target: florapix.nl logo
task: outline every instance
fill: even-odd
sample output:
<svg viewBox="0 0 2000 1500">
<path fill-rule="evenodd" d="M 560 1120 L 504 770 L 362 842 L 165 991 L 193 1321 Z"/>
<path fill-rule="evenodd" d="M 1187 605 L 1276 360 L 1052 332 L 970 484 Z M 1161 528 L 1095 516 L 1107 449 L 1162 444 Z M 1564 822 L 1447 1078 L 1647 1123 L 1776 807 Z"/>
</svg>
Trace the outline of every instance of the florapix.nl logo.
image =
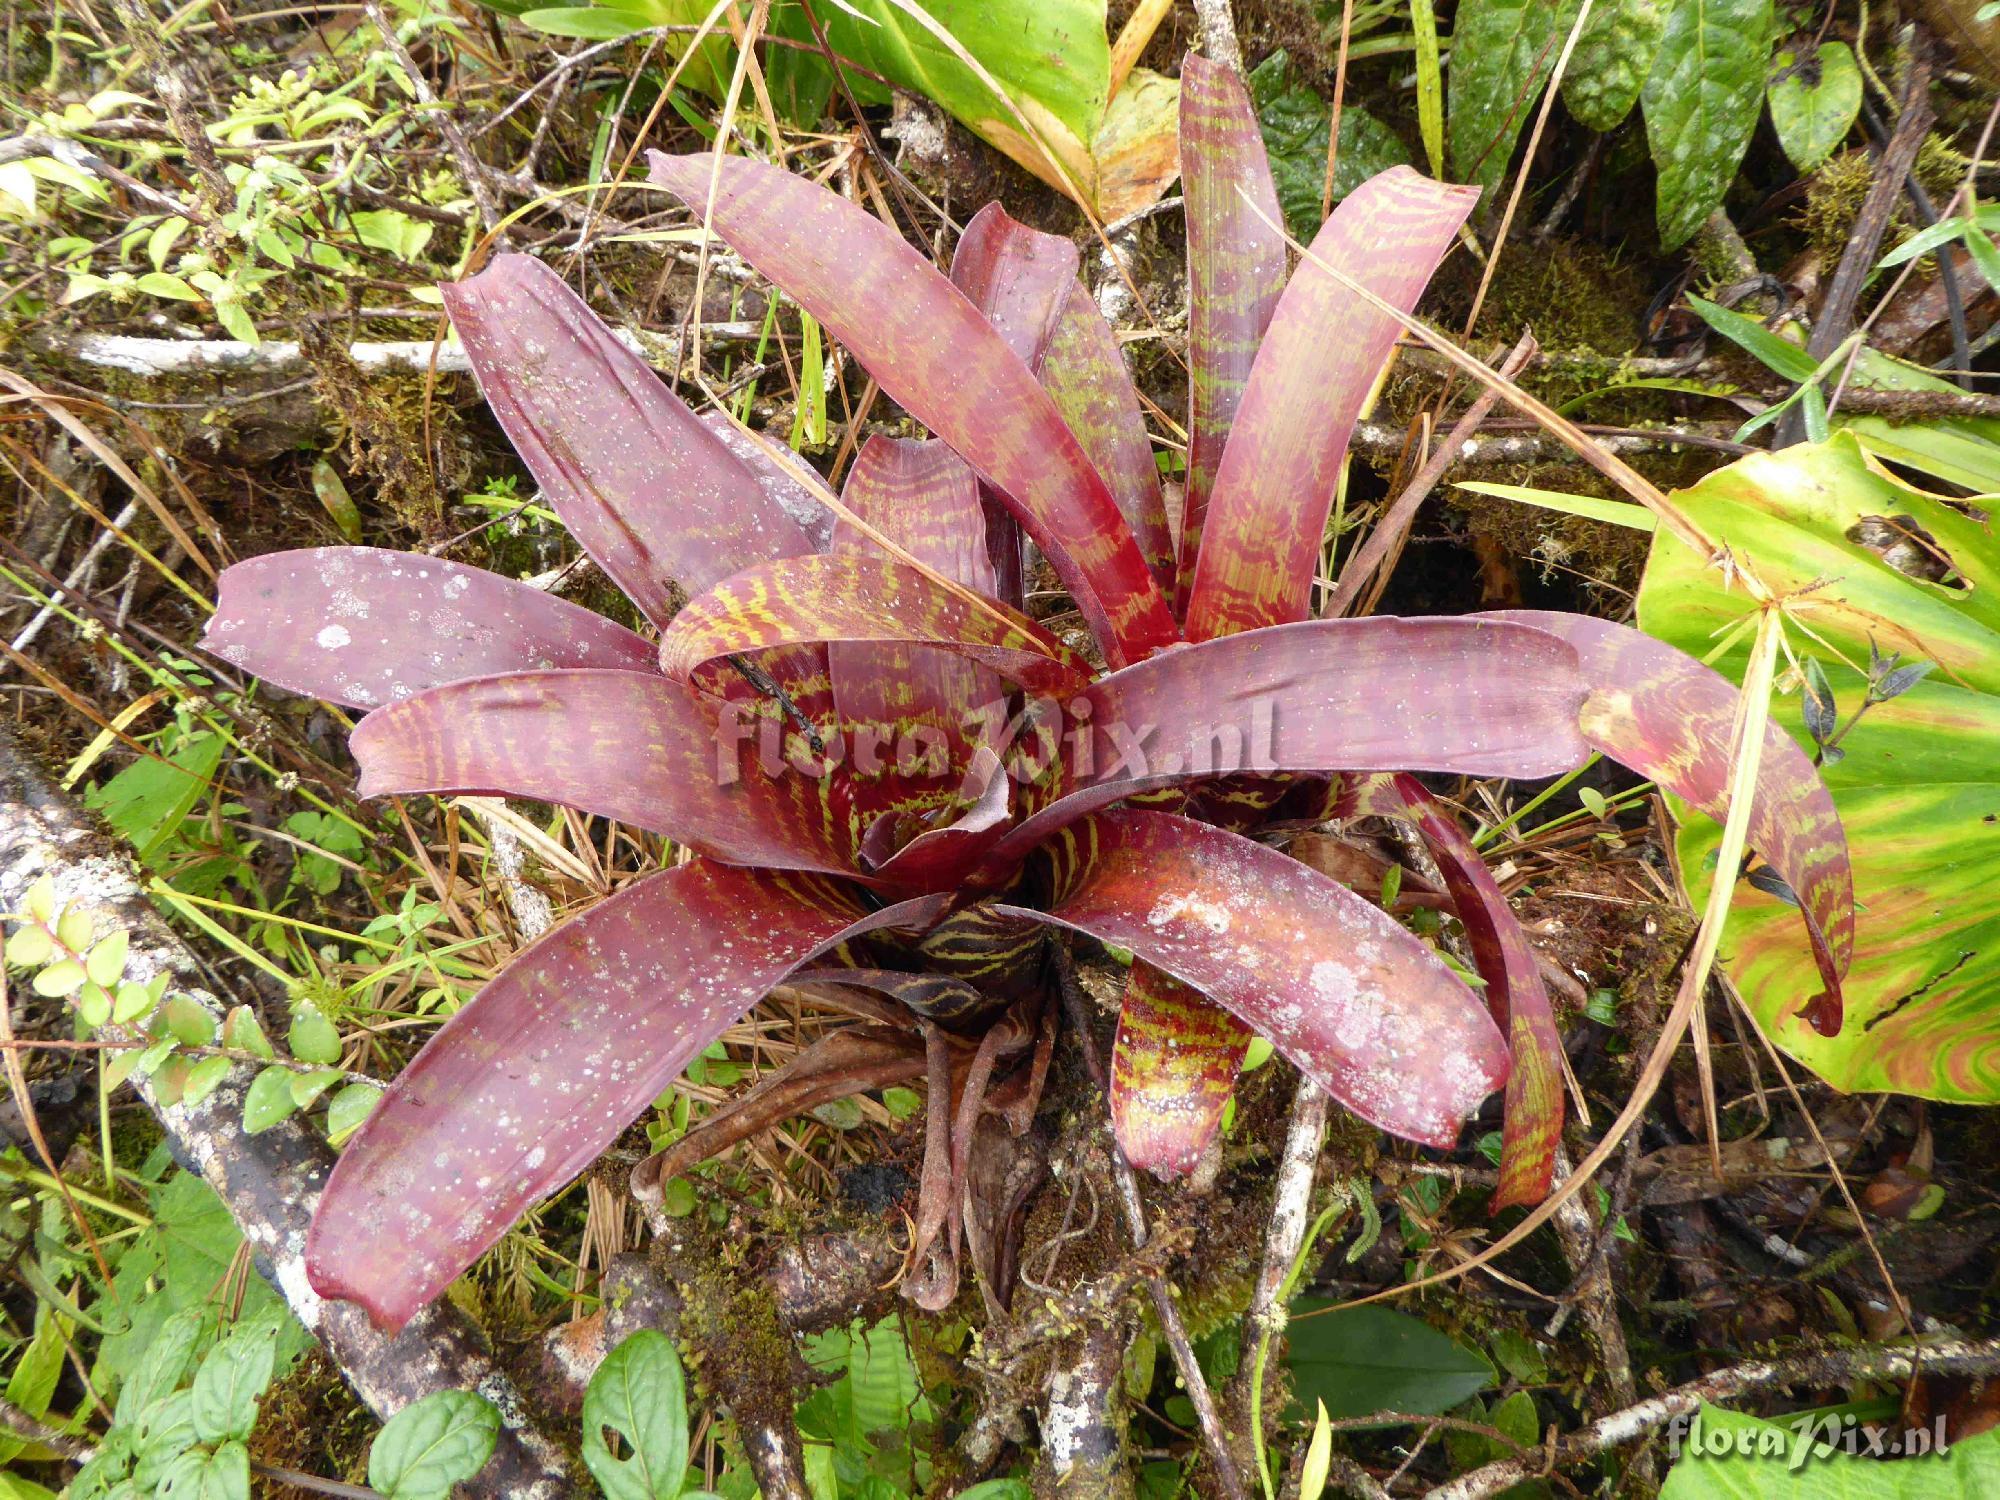
<svg viewBox="0 0 2000 1500">
<path fill-rule="evenodd" d="M 1900 1427 L 1892 1423 L 1866 1421 L 1852 1413 L 1806 1413 L 1763 1421 L 1703 1411 L 1676 1416 L 1666 1427 L 1668 1457 L 1674 1461 L 1744 1459 L 1780 1464 L 1793 1473 L 1838 1454 L 1858 1458 L 1911 1459 L 1949 1454 L 1951 1444 L 1942 1413 L 1926 1426 Z"/>
</svg>

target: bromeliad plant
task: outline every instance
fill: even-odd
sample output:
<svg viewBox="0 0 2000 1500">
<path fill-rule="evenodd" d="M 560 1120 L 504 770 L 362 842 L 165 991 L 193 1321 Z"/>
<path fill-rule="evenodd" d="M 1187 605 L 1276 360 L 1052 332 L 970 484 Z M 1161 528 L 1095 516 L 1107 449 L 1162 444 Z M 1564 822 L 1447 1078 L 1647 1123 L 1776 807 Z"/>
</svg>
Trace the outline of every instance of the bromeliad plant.
<svg viewBox="0 0 2000 1500">
<path fill-rule="evenodd" d="M 1049 925 L 1088 934 L 1135 955 L 1115 1045 L 1111 1110 L 1124 1149 L 1163 1176 L 1189 1170 L 1211 1139 L 1248 1038 L 1257 1032 L 1358 1116 L 1411 1140 L 1446 1148 L 1487 1094 L 1507 1086 L 1501 1203 L 1543 1195 L 1562 1118 L 1559 1042 L 1532 952 L 1465 835 L 1407 771 L 1546 776 L 1602 749 L 1712 812 L 1724 791 L 1735 690 L 1687 655 L 1609 623 L 1530 611 L 1466 619 L 1311 619 L 1319 545 L 1353 422 L 1413 307 L 1475 196 L 1396 169 L 1349 196 L 1290 278 L 1268 166 L 1239 80 L 1192 57 L 1183 72 L 1182 167 L 1189 237 L 1191 416 L 1186 495 L 1176 536 L 1116 339 L 1078 282 L 1076 249 L 987 209 L 966 229 L 948 279 L 873 215 L 775 168 L 739 158 L 653 156 L 652 173 L 846 345 L 935 440 L 868 443 L 836 501 L 803 466 L 718 416 L 697 417 L 539 263 L 509 255 L 445 295 L 487 400 L 577 541 L 661 631 L 658 643 L 520 583 L 429 557 L 341 547 L 261 557 L 226 572 L 209 647 L 271 682 L 370 711 L 352 737 L 365 795 L 464 792 L 543 798 L 667 835 L 685 856 L 547 934 L 438 1030 L 346 1149 L 319 1205 L 307 1256 L 315 1287 L 400 1326 L 535 1202 L 587 1166 L 724 1028 L 790 976 L 839 998 L 866 1023 L 638 1180 L 641 1191 L 754 1120 L 836 1090 L 927 1074 L 932 1082 L 921 1230 L 934 1241 L 960 1192 L 983 1110 L 1026 1127 L 1054 1021 L 1023 963 Z M 1433 843 L 1486 987 L 1483 1003 L 1428 946 L 1340 883 L 1245 834 L 1299 812 L 1405 816 Z M 1775 731 L 1762 762 L 1752 842 L 1801 896 L 1834 1019 L 1851 933 L 1849 870 L 1837 822 L 1808 760 Z M 1057 570 L 1110 671 L 1020 612 L 1023 532 Z M 950 1297 L 954 1228 L 921 1283 L 926 1302 Z"/>
</svg>

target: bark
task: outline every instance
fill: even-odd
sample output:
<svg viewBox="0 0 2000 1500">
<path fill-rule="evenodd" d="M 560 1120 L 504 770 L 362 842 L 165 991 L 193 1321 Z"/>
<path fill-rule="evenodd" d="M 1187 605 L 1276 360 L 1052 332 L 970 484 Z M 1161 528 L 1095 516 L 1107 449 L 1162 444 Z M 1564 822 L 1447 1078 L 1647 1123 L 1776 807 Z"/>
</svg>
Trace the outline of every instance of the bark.
<svg viewBox="0 0 2000 1500">
<path fill-rule="evenodd" d="M 178 1162 L 201 1175 L 221 1196 L 254 1253 L 257 1268 L 282 1294 L 295 1316 L 324 1346 L 360 1400 L 381 1418 L 440 1390 L 476 1390 L 500 1409 L 503 1425 L 495 1455 L 473 1487 L 477 1493 L 541 1500 L 575 1493 L 564 1453 L 537 1428 L 513 1383 L 496 1363 L 473 1326 L 448 1303 L 435 1304 L 391 1339 L 374 1328 L 357 1305 L 324 1300 L 308 1285 L 303 1254 L 306 1230 L 334 1158 L 330 1147 L 298 1116 L 253 1136 L 242 1130 L 243 1097 L 258 1069 L 245 1063 L 198 1105 L 162 1105 L 145 1079 L 136 1086 L 165 1131 Z M 127 976 L 140 982 L 166 972 L 176 993 L 187 994 L 220 1016 L 222 1009 L 196 956 L 142 894 L 142 876 L 129 856 L 34 766 L 4 726 L 0 726 L 0 909 L 19 910 L 26 890 L 44 875 L 52 877 L 59 904 L 91 912 L 100 932 L 120 927 L 131 939 Z"/>
</svg>

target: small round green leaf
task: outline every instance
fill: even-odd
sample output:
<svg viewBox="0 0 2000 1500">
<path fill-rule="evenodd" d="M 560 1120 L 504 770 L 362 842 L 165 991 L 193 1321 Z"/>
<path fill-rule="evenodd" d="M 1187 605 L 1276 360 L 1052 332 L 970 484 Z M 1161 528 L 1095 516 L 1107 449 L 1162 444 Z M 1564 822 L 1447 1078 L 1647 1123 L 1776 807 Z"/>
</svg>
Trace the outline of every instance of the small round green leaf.
<svg viewBox="0 0 2000 1500">
<path fill-rule="evenodd" d="M 243 1126 L 246 1133 L 257 1134 L 279 1123 L 298 1109 L 291 1091 L 291 1074 L 289 1070 L 276 1066 L 265 1068 L 253 1081 L 245 1096 Z"/>
</svg>

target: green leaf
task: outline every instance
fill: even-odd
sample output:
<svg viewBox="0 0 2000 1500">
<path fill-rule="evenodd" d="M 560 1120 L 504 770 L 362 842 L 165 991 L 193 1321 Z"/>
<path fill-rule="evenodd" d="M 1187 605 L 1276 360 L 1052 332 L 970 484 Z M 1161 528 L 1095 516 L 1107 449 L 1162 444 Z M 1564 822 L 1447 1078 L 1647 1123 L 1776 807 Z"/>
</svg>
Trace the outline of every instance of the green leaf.
<svg viewBox="0 0 2000 1500">
<path fill-rule="evenodd" d="M 1445 173 L 1445 154 L 1442 65 L 1433 0 L 1411 0 L 1411 7 L 1419 129 L 1432 177 L 1443 180 Z"/>
<path fill-rule="evenodd" d="M 1492 1356 L 1511 1378 L 1525 1385 L 1539 1384 L 1547 1378 L 1546 1361 L 1539 1346 L 1530 1338 L 1512 1329 L 1502 1328 L 1494 1333 L 1491 1344 Z"/>
<path fill-rule="evenodd" d="M 37 995 L 49 998 L 61 998 L 74 992 L 86 982 L 87 974 L 83 964 L 72 959 L 62 958 L 48 965 L 35 976 L 31 986 Z"/>
<path fill-rule="evenodd" d="M 1831 41 L 1799 53 L 1783 48 L 1774 55 L 1768 97 L 1773 125 L 1786 155 L 1800 172 L 1812 171 L 1838 148 L 1855 123 L 1862 100 L 1862 78 L 1851 48 L 1845 42 Z"/>
<path fill-rule="evenodd" d="M 118 1024 L 129 1024 L 142 1018 L 151 1012 L 158 1003 L 151 986 L 129 981 L 118 986 L 114 999 L 112 1018 Z"/>
<path fill-rule="evenodd" d="M 5 1389 L 5 1398 L 10 1405 L 36 1419 L 46 1416 L 65 1365 L 65 1319 L 45 1302 L 36 1303 L 33 1333 L 11 1371 Z M 8 1463 L 26 1448 L 27 1441 L 9 1432 L 0 1432 L 0 1464 Z"/>
<path fill-rule="evenodd" d="M 382 1090 L 367 1083 L 353 1083 L 337 1092 L 328 1103 L 327 1129 L 330 1142 L 336 1146 L 342 1143 L 360 1127 L 382 1095 Z"/>
<path fill-rule="evenodd" d="M 1665 26 L 1660 0 L 1605 0 L 1593 9 L 1574 50 L 1562 84 L 1562 99 L 1572 116 L 1588 128 L 1603 134 L 1621 124 L 1639 100 L 1641 91 L 1656 63 Z"/>
<path fill-rule="evenodd" d="M 1641 93 L 1650 151 L 1658 173 L 1657 218 L 1662 249 L 1672 252 L 1687 242 L 1721 203 L 1760 117 L 1772 18 L 1772 0 L 1674 0 L 1668 12 L 1658 60 Z"/>
<path fill-rule="evenodd" d="M 205 1317 L 201 1309 L 189 1308 L 167 1316 L 146 1348 L 145 1353 L 118 1394 L 113 1416 L 120 1423 L 134 1422 L 145 1411 L 172 1393 L 180 1384 L 204 1329 Z"/>
<path fill-rule="evenodd" d="M 670 1340 L 654 1330 L 641 1330 L 628 1337 L 606 1357 L 590 1381 L 583 1404 L 582 1458 L 608 1500 L 671 1500 L 682 1491 L 688 1456 L 687 1416 L 683 1370 Z M 615 1456 L 605 1439 L 607 1428 L 622 1441 L 626 1457 Z"/>
<path fill-rule="evenodd" d="M 1732 978 L 1767 1036 L 1843 1092 L 1892 1091 L 1957 1102 L 2000 1103 L 2000 910 L 1990 898 L 2000 873 L 2000 650 L 2000 547 L 1988 525 L 1872 465 L 1851 433 L 1832 439 L 1738 460 L 1675 497 L 1696 524 L 1746 559 L 1775 591 L 1816 585 L 1810 624 L 1828 695 L 1852 706 L 1867 696 L 1872 648 L 1938 667 L 1891 700 L 1872 706 L 1840 742 L 1844 755 L 1821 769 L 1847 835 L 1858 909 L 1855 954 L 1845 986 L 1845 1022 L 1837 1036 L 1823 1038 L 1799 1017 L 1800 1009 L 1820 987 L 1795 910 L 1745 881 L 1735 893 L 1721 951 Z M 1717 630 L 1741 617 L 1741 602 L 1681 542 L 1658 533 L 1639 592 L 1639 622 L 1650 634 L 1697 653 L 1714 650 Z M 1713 825 L 1696 817 L 1679 834 L 1680 869 L 1696 900 L 1705 899 L 1715 842 Z M 1773 721 L 1810 746 L 1805 693 L 1774 699 Z M 1739 643 L 1715 661 L 1717 669 L 1740 680 L 1747 648 Z M 1883 533 L 1913 542 L 1902 550 L 1865 539 Z M 1943 566 L 1961 581 L 1956 586 L 1935 576 Z"/>
<path fill-rule="evenodd" d="M 170 997 L 161 1009 L 161 1018 L 167 1031 L 177 1043 L 185 1047 L 198 1048 L 212 1045 L 216 1039 L 217 1028 L 214 1016 L 203 1004 L 190 995 L 181 994 Z"/>
<path fill-rule="evenodd" d="M 1321 223 L 1320 211 L 1331 122 L 1331 105 L 1295 75 L 1289 56 L 1281 48 L 1250 72 L 1247 80 L 1271 166 L 1275 188 L 1289 228 L 1300 239 L 1310 241 Z M 1408 152 L 1393 132 L 1349 99 L 1343 105 L 1340 148 L 1332 198 L 1337 204 L 1370 177 L 1409 160 Z"/>
<path fill-rule="evenodd" d="M 1816 361 L 1800 346 L 1767 329 L 1759 321 L 1691 294 L 1687 299 L 1690 306 L 1710 327 L 1742 348 L 1771 370 L 1795 383 L 1810 378 L 1816 369 Z"/>
<path fill-rule="evenodd" d="M 249 1052 L 268 1060 L 276 1056 L 254 1012 L 247 1006 L 238 1005 L 228 1013 L 223 1030 L 223 1045 L 232 1049 Z"/>
<path fill-rule="evenodd" d="M 258 1400 L 273 1380 L 279 1329 L 274 1322 L 239 1327 L 214 1347 L 202 1361 L 194 1377 L 192 1419 L 199 1440 L 210 1443 L 248 1437 L 256 1420 Z"/>
<path fill-rule="evenodd" d="M 323 454 L 313 465 L 312 480 L 314 491 L 322 506 L 345 539 L 351 543 L 360 544 L 363 535 L 362 520 L 359 511 L 338 471 Z M 336 886 L 338 881 L 338 867 L 334 867 Z"/>
<path fill-rule="evenodd" d="M 192 302 L 202 300 L 201 294 L 180 276 L 162 270 L 141 274 L 135 283 L 138 289 L 154 296 L 175 300 Z"/>
<path fill-rule="evenodd" d="M 291 1075 L 290 1090 L 295 1106 L 300 1109 L 309 1108 L 332 1086 L 341 1082 L 345 1075 L 336 1069 L 322 1069 L 307 1073 L 295 1073 Z"/>
<path fill-rule="evenodd" d="M 1319 1500 L 1325 1489 L 1330 1469 L 1332 1433 L 1329 1416 L 1323 1402 L 1316 1401 L 1316 1417 L 1300 1472 L 1299 1500 Z"/>
<path fill-rule="evenodd" d="M 1493 1383 L 1493 1370 L 1483 1357 L 1414 1317 L 1376 1306 L 1348 1308 L 1312 1316 L 1301 1316 L 1330 1305 L 1323 1299 L 1306 1298 L 1295 1301 L 1288 1331 L 1295 1403 L 1323 1401 L 1329 1416 L 1336 1420 L 1389 1410 L 1428 1414 L 1443 1412 Z"/>
<path fill-rule="evenodd" d="M 256 1134 L 269 1129 L 290 1116 L 298 1107 L 291 1090 L 291 1072 L 283 1067 L 271 1066 L 261 1071 L 245 1093 L 243 1127 L 247 1134 Z"/>
<path fill-rule="evenodd" d="M 406 261 L 413 260 L 421 254 L 433 236 L 436 225 L 415 218 L 397 209 L 355 211 L 349 216 L 358 237 L 364 245 L 382 250 Z"/>
<path fill-rule="evenodd" d="M 1825 1431 L 1812 1413 L 1768 1421 L 1703 1404 L 1696 1416 L 1681 1453 L 1660 1491 L 1660 1500 L 1793 1500 L 1808 1493 L 1815 1500 L 1929 1500 L 1938 1496 L 1985 1496 L 2000 1493 L 2000 1431 L 1989 1430 L 1952 1444 L 1947 1455 L 1930 1451 L 1895 1462 L 1851 1455 L 1814 1440 Z M 1891 1420 L 1890 1442 L 1901 1440 L 1899 1424 Z M 1917 1430 L 1925 1440 L 1935 1440 L 1935 1428 Z"/>
<path fill-rule="evenodd" d="M 115 985 L 122 976 L 129 948 L 129 936 L 124 930 L 111 932 L 93 947 L 85 960 L 85 967 L 90 979 L 99 985 L 108 988 Z"/>
<path fill-rule="evenodd" d="M 338 1064 L 342 1049 L 338 1031 L 313 1004 L 301 1001 L 295 1004 L 287 1041 L 293 1056 L 300 1061 L 325 1066 Z"/>
<path fill-rule="evenodd" d="M 223 750 L 223 739 L 213 733 L 203 732 L 191 736 L 162 760 L 148 758 L 135 761 L 102 786 L 86 794 L 86 803 L 103 814 L 113 831 L 131 843 L 141 861 L 148 861 L 177 829 L 207 789 L 219 765 Z"/>
<path fill-rule="evenodd" d="M 188 1105 L 198 1104 L 210 1094 L 226 1079 L 234 1063 L 226 1057 L 207 1057 L 194 1062 L 190 1067 L 182 1088 L 183 1102 Z"/>
<path fill-rule="evenodd" d="M 54 953 L 54 940 L 46 928 L 38 923 L 29 922 L 20 926 L 7 941 L 5 949 L 6 961 L 11 965 L 24 968 L 31 968 L 40 965 Z"/>
<path fill-rule="evenodd" d="M 1578 10 L 1578 0 L 1463 0 L 1453 24 L 1449 98 L 1449 120 L 1452 162 L 1459 179 L 1490 190 L 1502 180 L 1522 130 L 1535 113 L 1537 100 Z"/>
<path fill-rule="evenodd" d="M 438 1391 L 405 1408 L 387 1421 L 371 1447 L 368 1466 L 368 1484 L 390 1500 L 445 1500 L 453 1485 L 474 1479 L 495 1450 L 500 1423 L 499 1414 L 489 1401 L 472 1392 Z"/>
</svg>

